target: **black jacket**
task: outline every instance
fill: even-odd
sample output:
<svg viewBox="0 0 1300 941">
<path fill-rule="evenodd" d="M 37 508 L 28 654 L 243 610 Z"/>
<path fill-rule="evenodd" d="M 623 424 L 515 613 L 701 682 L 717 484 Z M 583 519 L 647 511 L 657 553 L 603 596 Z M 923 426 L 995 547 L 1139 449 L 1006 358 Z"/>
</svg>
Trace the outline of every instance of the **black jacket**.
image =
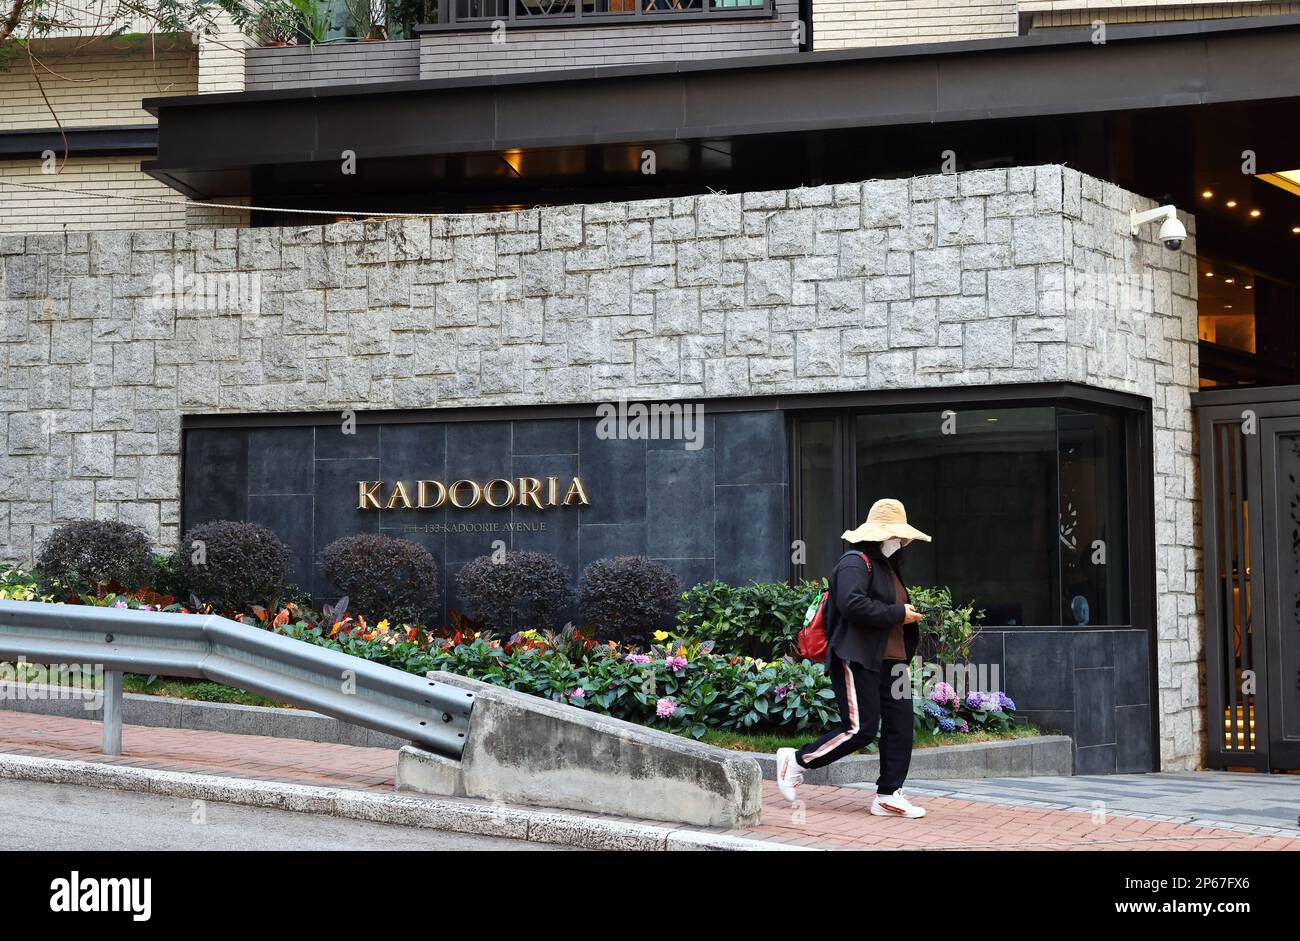
<svg viewBox="0 0 1300 941">
<path fill-rule="evenodd" d="M 892 572 L 898 571 L 893 563 L 872 547 L 865 550 L 871 560 L 871 572 L 856 551 L 842 557 L 833 569 L 830 578 L 831 602 L 827 627 L 827 660 L 832 651 L 841 659 L 854 662 L 874 670 L 880 668 L 887 639 L 892 628 L 904 621 L 904 605 L 896 602 Z M 906 624 L 904 628 L 905 648 L 910 662 L 919 644 L 919 630 L 916 624 Z"/>
</svg>

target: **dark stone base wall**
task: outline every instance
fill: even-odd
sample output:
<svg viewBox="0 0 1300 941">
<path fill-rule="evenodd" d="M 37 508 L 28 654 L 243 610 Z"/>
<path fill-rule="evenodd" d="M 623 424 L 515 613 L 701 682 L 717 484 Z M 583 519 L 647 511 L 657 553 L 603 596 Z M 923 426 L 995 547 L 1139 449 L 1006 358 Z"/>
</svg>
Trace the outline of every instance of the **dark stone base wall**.
<svg viewBox="0 0 1300 941">
<path fill-rule="evenodd" d="M 354 435 L 344 435 L 337 423 L 312 426 L 197 428 L 184 432 L 184 527 L 216 519 L 248 519 L 270 527 L 293 549 L 293 578 L 318 600 L 334 600 L 339 593 L 321 574 L 318 555 L 331 541 L 347 534 L 378 531 L 411 539 L 430 549 L 443 576 L 443 609 L 458 608 L 454 576 L 466 561 L 491 552 L 493 540 L 502 539 L 510 549 L 549 552 L 567 566 L 575 586 L 587 563 L 615 555 L 643 555 L 668 563 L 685 586 L 714 578 L 733 583 L 786 579 L 790 572 L 788 454 L 784 416 L 778 411 L 707 414 L 701 448 L 689 451 L 682 440 L 601 440 L 595 419 L 573 418 L 359 425 Z M 406 481 L 415 499 L 414 481 L 523 477 L 582 477 L 591 505 L 582 507 L 357 511 L 357 480 Z M 485 532 L 431 532 L 432 524 L 485 523 L 498 528 Z M 524 523 L 545 523 L 543 531 L 508 529 Z"/>
<path fill-rule="evenodd" d="M 1017 704 L 1017 714 L 1045 730 L 1061 732 L 1073 738 L 1076 774 L 1143 772 L 1156 770 L 1152 745 L 1151 664 L 1150 633 L 1140 630 L 1024 628 L 988 629 L 981 632 L 971 650 L 971 662 L 999 666 L 1002 687 Z"/>
</svg>

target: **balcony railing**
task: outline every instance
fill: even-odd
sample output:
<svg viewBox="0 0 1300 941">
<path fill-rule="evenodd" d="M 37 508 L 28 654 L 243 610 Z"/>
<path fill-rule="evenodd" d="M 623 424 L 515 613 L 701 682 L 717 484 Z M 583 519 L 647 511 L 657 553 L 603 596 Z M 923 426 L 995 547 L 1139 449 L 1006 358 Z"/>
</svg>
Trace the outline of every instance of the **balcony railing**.
<svg viewBox="0 0 1300 941">
<path fill-rule="evenodd" d="M 773 0 L 444 0 L 438 4 L 438 21 L 418 25 L 413 32 L 419 33 L 488 28 L 499 22 L 519 27 L 625 25 L 739 18 L 761 18 L 773 14 Z"/>
</svg>

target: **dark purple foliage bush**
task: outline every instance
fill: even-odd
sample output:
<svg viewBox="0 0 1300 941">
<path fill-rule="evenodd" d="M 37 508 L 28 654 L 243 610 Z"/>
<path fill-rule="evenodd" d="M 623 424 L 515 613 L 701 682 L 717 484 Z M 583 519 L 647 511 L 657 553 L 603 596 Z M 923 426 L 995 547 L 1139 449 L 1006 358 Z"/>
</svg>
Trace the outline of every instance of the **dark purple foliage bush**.
<svg viewBox="0 0 1300 941">
<path fill-rule="evenodd" d="M 579 590 L 579 604 L 585 625 L 596 628 L 598 638 L 647 646 L 652 632 L 670 624 L 675 617 L 682 588 L 679 580 L 667 565 L 642 557 L 622 556 L 592 562 L 585 570 Z"/>
<path fill-rule="evenodd" d="M 497 557 L 491 555 L 474 558 L 462 568 L 457 579 L 459 596 L 470 615 L 485 622 L 486 626 L 495 631 L 506 632 L 514 624 L 521 628 L 551 628 L 559 614 L 570 602 L 569 575 L 563 564 L 544 552 L 508 551 Z"/>
<path fill-rule="evenodd" d="M 426 548 L 410 540 L 372 533 L 343 537 L 329 544 L 322 552 L 323 572 L 331 583 L 350 600 L 349 607 L 372 621 L 387 618 L 392 622 L 425 625 L 436 615 L 440 593 L 439 571 L 436 561 Z"/>
<path fill-rule="evenodd" d="M 216 521 L 195 526 L 185 533 L 178 551 L 183 584 L 201 601 L 224 613 L 245 613 L 253 605 L 269 605 L 280 599 L 289 588 L 288 574 L 291 557 L 290 551 L 270 529 L 257 524 L 238 521 Z"/>
<path fill-rule="evenodd" d="M 81 594 L 99 594 L 104 587 L 114 582 L 128 590 L 146 587 L 153 573 L 152 547 L 146 533 L 137 526 L 113 520 L 76 520 L 58 527 L 43 543 L 36 562 L 43 583 L 53 591 Z"/>
</svg>

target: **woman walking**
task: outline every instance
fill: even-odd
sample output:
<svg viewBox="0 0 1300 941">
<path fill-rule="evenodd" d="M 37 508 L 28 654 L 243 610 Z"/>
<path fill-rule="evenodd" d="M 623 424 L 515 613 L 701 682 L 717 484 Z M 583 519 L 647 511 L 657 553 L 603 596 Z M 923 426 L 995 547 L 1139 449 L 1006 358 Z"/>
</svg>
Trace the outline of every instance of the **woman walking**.
<svg viewBox="0 0 1300 941">
<path fill-rule="evenodd" d="M 862 525 L 841 535 L 852 549 L 843 555 L 830 574 L 830 596 L 824 614 L 827 643 L 826 671 L 832 680 L 842 725 L 799 749 L 784 748 L 777 751 L 777 785 L 784 798 L 793 801 L 804 770 L 822 767 L 867 746 L 880 730 L 879 757 L 880 773 L 870 813 L 877 816 L 922 817 L 926 811 L 912 804 L 901 792 L 910 762 L 913 740 L 913 710 L 908 665 L 918 646 L 921 613 L 911 606 L 897 566 L 897 552 L 915 539 L 929 542 L 931 538 L 908 524 L 903 503 L 893 499 L 876 500 Z"/>
</svg>

